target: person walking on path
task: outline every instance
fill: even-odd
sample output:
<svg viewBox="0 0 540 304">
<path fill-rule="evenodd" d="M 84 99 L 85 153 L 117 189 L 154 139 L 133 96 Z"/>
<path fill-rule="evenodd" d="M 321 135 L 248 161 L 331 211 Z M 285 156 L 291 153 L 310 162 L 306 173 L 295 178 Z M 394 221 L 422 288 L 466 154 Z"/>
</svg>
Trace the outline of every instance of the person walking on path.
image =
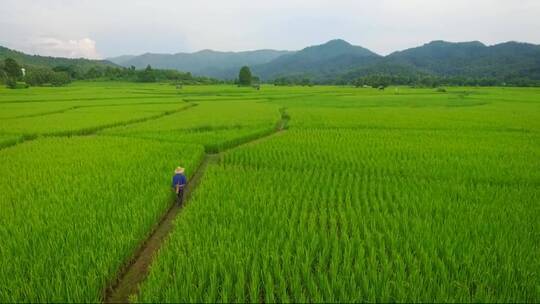
<svg viewBox="0 0 540 304">
<path fill-rule="evenodd" d="M 172 183 L 172 187 L 176 194 L 177 198 L 177 203 L 180 207 L 184 199 L 183 198 L 184 188 L 187 182 L 187 178 L 184 174 L 184 168 L 178 166 L 175 170 L 175 175 L 173 176 Z"/>
</svg>

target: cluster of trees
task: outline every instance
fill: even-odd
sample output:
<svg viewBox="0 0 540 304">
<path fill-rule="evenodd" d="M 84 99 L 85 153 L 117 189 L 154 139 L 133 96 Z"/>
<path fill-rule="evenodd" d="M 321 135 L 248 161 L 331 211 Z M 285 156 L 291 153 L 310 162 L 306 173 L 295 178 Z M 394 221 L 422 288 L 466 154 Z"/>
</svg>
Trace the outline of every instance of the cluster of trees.
<svg viewBox="0 0 540 304">
<path fill-rule="evenodd" d="M 85 70 L 78 66 L 72 65 L 62 65 L 51 68 L 40 66 L 24 66 L 25 73 L 23 74 L 22 66 L 15 60 L 11 58 L 7 58 L 2 62 L 0 62 L 0 82 L 5 83 L 8 88 L 16 88 L 19 86 L 42 86 L 46 85 L 57 86 L 61 86 L 69 83 L 73 80 L 118 80 L 140 82 L 160 82 L 169 81 L 184 84 L 210 84 L 221 83 L 218 80 L 206 77 L 196 77 L 188 73 L 171 70 L 154 69 L 149 65 L 144 69 L 138 70 L 133 67 L 128 68 L 107 66 L 103 67 L 99 67 L 93 66 Z"/>
<path fill-rule="evenodd" d="M 6 59 L 2 65 L 0 65 L 0 80 L 5 83 L 8 87 L 13 88 L 16 86 L 16 82 L 19 77 L 21 77 L 22 73 L 20 67 L 15 60 L 11 59 Z"/>
<path fill-rule="evenodd" d="M 216 84 L 225 82 L 211 78 L 194 76 L 188 72 L 181 72 L 176 70 L 154 69 L 149 65 L 144 69 L 137 70 L 134 66 L 128 68 L 105 65 L 84 67 L 77 65 L 62 65 L 51 67 L 24 65 L 25 75 L 23 75 L 22 67 L 15 59 L 8 58 L 0 62 L 0 83 L 4 83 L 11 88 L 16 88 L 22 86 L 42 86 L 46 85 L 61 86 L 69 83 L 73 80 L 116 80 L 138 82 L 174 82 L 178 84 Z M 346 74 L 338 78 L 314 78 L 307 74 L 291 75 L 277 78 L 273 80 L 274 85 L 281 86 L 299 85 L 306 86 L 317 84 L 354 85 L 358 87 L 367 86 L 382 88 L 391 85 L 403 85 L 419 87 L 458 86 L 540 86 L 540 80 L 518 74 L 509 74 L 501 77 L 439 76 L 424 72 L 403 68 L 378 66 L 373 68 Z M 259 78 L 253 75 L 249 67 L 243 66 L 240 70 L 237 79 L 233 82 L 241 86 L 252 86 L 259 87 Z"/>
<path fill-rule="evenodd" d="M 34 86 L 41 86 L 49 84 L 53 86 L 60 86 L 68 84 L 72 81 L 68 73 L 63 71 L 57 71 L 53 69 L 43 68 L 32 68 L 27 71 L 26 75 L 23 80 L 29 85 Z"/>
<path fill-rule="evenodd" d="M 149 65 L 144 69 L 138 70 L 133 66 L 128 68 L 116 67 L 112 67 L 108 66 L 100 69 L 94 67 L 88 70 L 83 77 L 75 78 L 76 79 L 85 79 L 118 80 L 149 83 L 154 82 L 164 82 L 168 81 L 177 82 L 184 84 L 211 84 L 222 83 L 219 80 L 207 77 L 197 77 L 188 72 L 181 72 L 176 70 L 162 69 L 154 69 Z"/>
<path fill-rule="evenodd" d="M 307 76 L 298 76 L 278 77 L 272 83 L 277 86 L 291 86 L 295 85 L 310 86 L 316 84 L 349 85 L 353 85 L 357 87 L 368 86 L 378 88 L 383 88 L 392 85 L 403 85 L 417 87 L 461 86 L 517 86 L 521 87 L 532 86 L 540 86 L 540 81 L 536 81 L 529 78 L 521 77 L 508 77 L 504 78 L 486 77 L 445 76 L 436 76 L 431 74 L 421 73 L 371 73 L 351 80 L 350 77 L 335 79 L 331 81 L 326 81 L 308 78 Z"/>
<path fill-rule="evenodd" d="M 438 76 L 431 74 L 419 72 L 413 73 L 409 71 L 405 73 L 399 71 L 381 72 L 374 71 L 353 77 L 347 74 L 342 77 L 329 80 L 324 80 L 317 78 L 312 78 L 307 75 L 285 76 L 275 78 L 273 82 L 275 86 L 291 86 L 295 85 L 310 86 L 315 84 L 324 85 L 330 84 L 335 85 L 353 85 L 357 87 L 368 86 L 378 88 L 393 85 L 403 85 L 417 87 L 461 86 L 516 86 L 520 87 L 535 86 L 540 86 L 540 80 L 536 80 L 526 77 L 521 77 L 517 75 L 506 77 L 478 77 L 456 76 Z"/>
<path fill-rule="evenodd" d="M 11 58 L 6 58 L 0 66 L 0 82 L 5 83 L 8 88 L 14 89 L 19 87 L 38 86 L 48 85 L 57 86 L 61 86 L 71 82 L 71 77 L 67 72 L 43 67 L 24 66 L 24 68 L 15 60 Z"/>
<path fill-rule="evenodd" d="M 540 82 L 535 82 L 529 79 L 519 79 L 515 78 L 509 79 L 499 79 L 492 77 L 481 77 L 477 78 L 460 76 L 446 77 L 422 74 L 411 76 L 376 74 L 356 78 L 351 84 L 358 86 L 385 87 L 391 85 L 405 85 L 419 87 L 459 86 L 529 86 L 540 85 Z"/>
<path fill-rule="evenodd" d="M 7 88 L 27 87 L 28 85 L 35 86 L 49 85 L 56 86 L 61 86 L 70 83 L 71 81 L 69 74 L 64 71 L 40 67 L 25 67 L 23 72 L 23 67 L 15 60 L 11 58 L 6 58 L 0 66 L 0 81 L 6 84 Z"/>
<path fill-rule="evenodd" d="M 178 82 L 184 84 L 213 84 L 221 82 L 218 80 L 206 77 L 194 77 L 191 73 L 187 72 L 182 72 L 174 70 L 153 69 L 149 64 L 145 69 L 141 70 L 137 70 L 132 65 L 129 69 L 119 70 L 125 73 L 123 75 L 121 74 L 115 75 L 116 79 L 120 78 L 120 79 L 133 81 L 140 82 L 154 82 L 173 81 Z M 104 74 L 107 75 L 107 68 Z M 115 77 L 107 76 L 111 79 Z M 114 69 L 118 72 L 119 69 Z"/>
</svg>

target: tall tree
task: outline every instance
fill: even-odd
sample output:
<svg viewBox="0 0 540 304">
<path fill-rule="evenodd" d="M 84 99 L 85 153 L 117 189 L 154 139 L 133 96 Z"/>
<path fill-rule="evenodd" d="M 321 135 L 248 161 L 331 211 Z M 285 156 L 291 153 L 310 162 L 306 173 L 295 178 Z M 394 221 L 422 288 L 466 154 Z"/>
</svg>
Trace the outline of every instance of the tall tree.
<svg viewBox="0 0 540 304">
<path fill-rule="evenodd" d="M 252 81 L 252 75 L 250 70 L 248 66 L 244 66 L 240 69 L 239 74 L 239 85 L 246 86 L 247 86 L 251 85 Z"/>
<path fill-rule="evenodd" d="M 20 78 L 22 75 L 21 68 L 20 66 L 14 59 L 10 58 L 6 58 L 4 62 L 4 69 L 8 77 L 10 77 L 16 79 Z"/>
</svg>

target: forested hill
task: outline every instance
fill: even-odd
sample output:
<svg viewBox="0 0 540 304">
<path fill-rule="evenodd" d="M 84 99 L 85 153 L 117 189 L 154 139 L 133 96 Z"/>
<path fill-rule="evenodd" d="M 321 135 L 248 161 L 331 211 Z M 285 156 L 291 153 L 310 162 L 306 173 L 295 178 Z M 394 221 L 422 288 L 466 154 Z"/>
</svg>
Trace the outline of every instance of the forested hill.
<svg viewBox="0 0 540 304">
<path fill-rule="evenodd" d="M 188 72 L 173 70 L 155 69 L 151 67 L 146 67 L 142 69 L 126 68 L 106 60 L 93 60 L 81 58 L 76 59 L 68 58 L 50 57 L 26 54 L 0 46 L 0 85 L 5 85 L 10 88 L 23 88 L 29 86 L 60 86 L 68 84 L 73 80 L 106 80 L 110 81 L 115 80 L 141 82 L 180 82 L 183 84 L 212 84 L 221 82 L 220 80 L 204 77 L 197 77 Z M 22 72 L 21 68 L 25 68 L 25 73 Z"/>
<path fill-rule="evenodd" d="M 311 46 L 295 52 L 264 50 L 244 52 L 219 52 L 207 50 L 194 53 L 162 54 L 146 54 L 138 56 L 123 56 L 111 59 L 121 65 L 142 68 L 149 64 L 153 67 L 175 69 L 223 79 L 233 79 L 237 77 L 239 68 L 243 65 L 250 66 L 254 74 L 265 81 L 289 83 L 307 82 L 312 83 L 350 83 L 362 77 L 381 76 L 389 77 L 394 80 L 425 77 L 446 78 L 453 78 L 457 84 L 462 83 L 476 84 L 480 80 L 484 83 L 540 84 L 540 46 L 527 43 L 509 42 L 487 46 L 478 41 L 468 42 L 459 42 L 433 41 L 418 47 L 396 52 L 386 56 L 381 56 L 365 48 L 353 45 L 341 39 L 336 39 L 320 45 Z"/>
<path fill-rule="evenodd" d="M 393 53 L 386 57 L 387 63 L 411 65 L 423 71 L 442 76 L 487 77 L 493 77 L 497 78 L 515 75 L 540 79 L 540 46 L 526 43 L 510 42 L 487 46 L 477 41 L 472 42 L 454 43 L 442 41 L 434 41 L 419 47 Z"/>
<path fill-rule="evenodd" d="M 307 48 L 289 56 L 283 56 L 264 65 L 254 67 L 255 73 L 260 75 L 263 80 L 287 80 L 297 82 L 302 78 L 316 83 L 349 83 L 360 77 L 379 76 L 383 75 L 393 78 L 411 78 L 428 77 L 465 79 L 459 83 L 472 79 L 481 79 L 485 81 L 494 82 L 525 83 L 529 82 L 536 83 L 540 82 L 540 46 L 526 43 L 510 42 L 487 46 L 479 42 L 468 42 L 454 43 L 442 41 L 433 41 L 422 46 L 393 53 L 387 56 L 379 56 L 364 49 L 349 44 L 343 41 L 337 40 L 319 46 Z M 317 57 L 312 54 L 325 54 Z"/>
<path fill-rule="evenodd" d="M 343 40 L 332 40 L 324 44 L 305 48 L 295 53 L 282 56 L 266 64 L 255 66 L 253 68 L 255 74 L 259 75 L 264 79 L 273 79 L 284 76 L 293 76 L 306 77 L 321 80 L 325 79 L 330 80 L 342 72 L 353 67 L 367 65 L 377 61 L 381 56 L 367 49 L 358 46 L 354 46 Z"/>
<path fill-rule="evenodd" d="M 540 46 L 526 43 L 510 42 L 487 46 L 477 41 L 454 43 L 442 41 L 433 41 L 422 46 L 397 52 L 365 64 L 354 67 L 346 71 L 339 71 L 330 77 L 314 79 L 314 81 L 346 83 L 362 78 L 386 77 L 389 82 L 399 84 L 415 83 L 422 79 L 424 85 L 430 85 L 433 81 L 442 80 L 454 85 L 540 85 Z"/>
<path fill-rule="evenodd" d="M 137 56 L 121 56 L 108 59 L 125 67 L 133 66 L 137 68 L 143 68 L 150 64 L 153 68 L 170 69 L 174 69 L 184 71 L 188 71 L 196 75 L 200 75 L 214 77 L 224 79 L 234 79 L 238 74 L 239 69 L 244 65 L 252 66 L 269 62 L 283 55 L 291 53 L 289 51 L 267 50 L 261 50 L 238 52 L 224 52 L 209 50 L 204 50 L 194 53 L 160 54 L 147 53 Z"/>
<path fill-rule="evenodd" d="M 376 78 L 378 83 L 435 85 L 438 80 L 457 85 L 540 85 L 540 46 L 528 43 L 510 42 L 487 46 L 478 41 L 457 43 L 442 41 L 433 41 L 420 46 L 382 56 L 362 47 L 352 45 L 344 40 L 336 39 L 323 44 L 309 47 L 293 52 L 288 51 L 262 50 L 239 52 L 221 52 L 206 50 L 193 53 L 128 55 L 112 58 L 118 65 L 106 60 L 71 59 L 29 55 L 0 46 L 0 60 L 11 57 L 24 66 L 53 68 L 70 67 L 69 72 L 74 79 L 76 74 L 84 74 L 86 78 L 99 77 L 103 71 L 122 66 L 144 68 L 150 65 L 154 68 L 163 69 L 173 69 L 198 75 L 230 80 L 235 79 L 241 66 L 246 65 L 250 66 L 254 74 L 264 81 L 282 84 L 307 83 L 330 84 L 363 84 Z M 111 73 L 105 73 L 107 77 L 111 78 Z"/>
<path fill-rule="evenodd" d="M 53 68 L 60 66 L 73 66 L 85 71 L 86 71 L 92 68 L 117 67 L 117 65 L 107 60 L 93 60 L 81 58 L 75 59 L 69 58 L 53 57 L 27 54 L 0 46 L 0 61 L 9 58 L 16 60 L 20 64 L 24 66 L 41 67 Z"/>
</svg>

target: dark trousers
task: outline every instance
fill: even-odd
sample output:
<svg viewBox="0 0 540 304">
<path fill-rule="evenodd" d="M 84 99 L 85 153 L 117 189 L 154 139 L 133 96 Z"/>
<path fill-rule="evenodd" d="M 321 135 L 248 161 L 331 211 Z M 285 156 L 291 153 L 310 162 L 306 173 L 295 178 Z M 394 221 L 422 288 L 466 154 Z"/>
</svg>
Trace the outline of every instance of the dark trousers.
<svg viewBox="0 0 540 304">
<path fill-rule="evenodd" d="M 185 187 L 180 187 L 178 193 L 177 192 L 177 196 L 176 200 L 178 205 L 181 206 L 183 202 L 184 188 Z"/>
</svg>

